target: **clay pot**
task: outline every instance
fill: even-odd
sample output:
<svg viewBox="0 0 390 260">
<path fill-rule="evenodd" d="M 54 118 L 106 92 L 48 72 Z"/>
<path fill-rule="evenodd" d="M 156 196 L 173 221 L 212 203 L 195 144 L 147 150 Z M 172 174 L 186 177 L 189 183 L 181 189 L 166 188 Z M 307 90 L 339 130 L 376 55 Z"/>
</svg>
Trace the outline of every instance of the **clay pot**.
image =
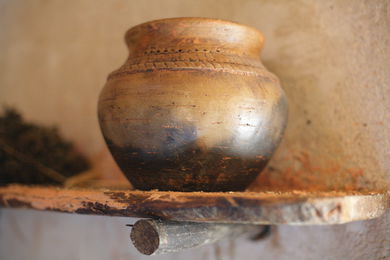
<svg viewBox="0 0 390 260">
<path fill-rule="evenodd" d="M 98 113 L 101 129 L 112 155 L 134 187 L 143 190 L 154 189 L 180 191 L 234 191 L 243 190 L 252 182 L 265 166 L 279 143 L 286 125 L 287 113 L 287 103 L 277 78 L 262 65 L 259 57 L 263 42 L 263 35 L 253 28 L 226 21 L 202 18 L 175 18 L 149 22 L 133 27 L 127 32 L 125 37 L 130 53 L 124 65 L 110 74 L 99 98 Z"/>
</svg>

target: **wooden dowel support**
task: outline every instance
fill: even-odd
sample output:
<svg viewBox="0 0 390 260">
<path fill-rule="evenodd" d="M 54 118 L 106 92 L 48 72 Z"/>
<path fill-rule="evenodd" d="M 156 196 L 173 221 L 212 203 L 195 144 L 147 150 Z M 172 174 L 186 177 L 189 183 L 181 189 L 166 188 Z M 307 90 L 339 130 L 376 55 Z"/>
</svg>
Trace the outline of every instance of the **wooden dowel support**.
<svg viewBox="0 0 390 260">
<path fill-rule="evenodd" d="M 155 255 L 176 252 L 212 243 L 224 238 L 234 238 L 247 232 L 254 231 L 261 231 L 261 226 L 257 225 L 235 224 L 203 223 L 167 221 L 148 219 L 144 219 L 136 221 L 132 228 L 130 236 L 132 242 L 139 252 L 146 255 Z"/>
</svg>

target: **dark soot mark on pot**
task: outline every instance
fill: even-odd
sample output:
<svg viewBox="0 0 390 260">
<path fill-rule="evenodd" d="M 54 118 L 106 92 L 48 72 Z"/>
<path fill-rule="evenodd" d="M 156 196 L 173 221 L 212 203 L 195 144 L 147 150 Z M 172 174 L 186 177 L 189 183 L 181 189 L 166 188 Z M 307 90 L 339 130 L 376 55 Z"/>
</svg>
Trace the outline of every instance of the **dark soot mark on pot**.
<svg viewBox="0 0 390 260">
<path fill-rule="evenodd" d="M 206 150 L 199 147 L 196 141 L 183 145 L 183 141 L 177 141 L 176 135 L 167 135 L 165 150 L 157 152 L 149 152 L 136 147 L 128 146 L 122 148 L 115 145 L 109 141 L 107 142 L 114 157 L 122 170 L 131 182 L 137 189 L 146 190 L 154 189 L 176 191 L 236 191 L 243 190 L 256 178 L 258 174 L 265 166 L 268 160 L 263 158 L 245 159 L 237 157 L 232 157 L 227 154 L 226 149 L 214 148 Z"/>
</svg>

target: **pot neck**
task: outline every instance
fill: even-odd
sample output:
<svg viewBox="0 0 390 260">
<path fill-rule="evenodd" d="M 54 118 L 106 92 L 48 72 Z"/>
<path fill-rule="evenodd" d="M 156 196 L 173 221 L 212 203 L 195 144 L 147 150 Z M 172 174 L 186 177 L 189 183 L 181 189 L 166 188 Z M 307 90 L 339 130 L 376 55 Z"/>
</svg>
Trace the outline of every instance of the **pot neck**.
<svg viewBox="0 0 390 260">
<path fill-rule="evenodd" d="M 153 21 L 138 25 L 128 30 L 126 34 L 125 39 L 129 49 L 129 58 L 157 54 L 188 53 L 192 52 L 209 53 L 214 53 L 241 56 L 251 58 L 259 58 L 263 42 L 263 36 L 259 31 L 253 28 L 228 21 L 204 18 L 173 18 Z"/>
</svg>

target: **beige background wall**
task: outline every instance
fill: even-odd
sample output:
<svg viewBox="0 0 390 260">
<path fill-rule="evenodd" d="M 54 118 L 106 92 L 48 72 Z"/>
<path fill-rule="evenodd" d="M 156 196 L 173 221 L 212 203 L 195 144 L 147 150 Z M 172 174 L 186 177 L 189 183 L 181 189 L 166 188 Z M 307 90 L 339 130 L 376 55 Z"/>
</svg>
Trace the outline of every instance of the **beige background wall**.
<svg viewBox="0 0 390 260">
<path fill-rule="evenodd" d="M 277 1 L 255 0 L 227 1 L 188 0 L 100 1 L 42 1 L 0 0 L 0 104 L 13 105 L 22 110 L 28 119 L 60 126 L 63 133 L 94 161 L 100 161 L 104 173 L 109 174 L 115 169 L 103 143 L 97 124 L 96 111 L 97 97 L 108 73 L 120 66 L 125 59 L 127 51 L 123 39 L 124 32 L 130 27 L 142 22 L 165 17 L 196 16 L 222 18 L 254 26 L 264 33 L 266 41 L 262 57 L 266 66 L 280 77 L 290 103 L 290 121 L 285 138 L 271 164 L 274 170 L 258 180 L 282 188 L 307 189 L 385 189 L 390 178 L 390 47 L 390 1 L 331 1 L 287 0 Z M 36 212 L 24 210 L 0 210 L 0 259 L 142 259 L 129 244 L 128 231 L 123 224 L 135 221 L 122 218 L 93 217 Z M 311 227 L 278 227 L 269 239 L 255 243 L 245 241 L 227 242 L 160 259 L 320 259 L 379 259 L 390 255 L 390 212 L 380 219 L 337 226 Z"/>
</svg>

